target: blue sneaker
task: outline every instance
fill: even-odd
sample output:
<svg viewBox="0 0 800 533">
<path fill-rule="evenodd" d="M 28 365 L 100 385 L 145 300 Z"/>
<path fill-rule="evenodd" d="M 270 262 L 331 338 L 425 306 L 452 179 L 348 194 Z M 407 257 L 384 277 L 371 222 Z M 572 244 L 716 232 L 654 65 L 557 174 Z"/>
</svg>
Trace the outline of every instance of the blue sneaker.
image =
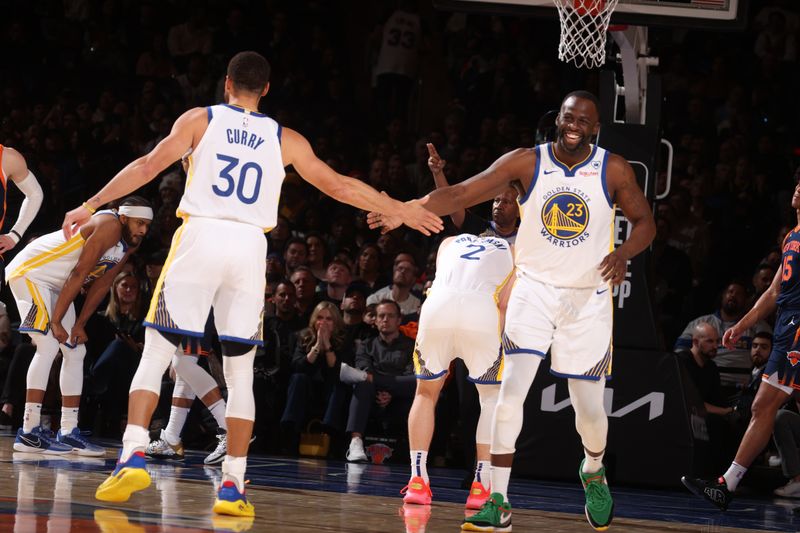
<svg viewBox="0 0 800 533">
<path fill-rule="evenodd" d="M 15 451 L 21 452 L 36 453 L 54 455 L 62 455 L 72 452 L 72 446 L 60 443 L 55 439 L 45 430 L 41 426 L 37 426 L 27 433 L 21 428 L 17 432 L 15 441 L 13 447 Z"/>
<path fill-rule="evenodd" d="M 79 429 L 75 427 L 70 432 L 65 434 L 59 431 L 57 435 L 57 441 L 71 447 L 73 452 L 81 456 L 96 457 L 105 456 L 105 448 L 92 444 L 83 436 L 81 434 Z"/>
</svg>

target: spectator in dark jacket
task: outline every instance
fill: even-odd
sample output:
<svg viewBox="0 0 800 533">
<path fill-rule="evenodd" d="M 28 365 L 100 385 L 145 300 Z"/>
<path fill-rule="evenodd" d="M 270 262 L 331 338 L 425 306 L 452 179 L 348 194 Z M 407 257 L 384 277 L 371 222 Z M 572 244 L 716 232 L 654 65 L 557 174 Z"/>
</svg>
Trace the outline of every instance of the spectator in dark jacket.
<svg viewBox="0 0 800 533">
<path fill-rule="evenodd" d="M 346 374 L 347 367 L 342 365 L 342 380 L 356 382 L 350 406 L 346 432 L 351 434 L 351 440 L 346 457 L 351 462 L 363 461 L 367 459 L 363 443 L 363 437 L 370 414 L 374 410 L 389 411 L 388 415 L 399 420 L 405 420 L 415 391 L 416 385 L 413 367 L 413 358 L 414 341 L 400 333 L 401 313 L 399 305 L 390 299 L 379 302 L 376 308 L 378 336 L 362 343 L 356 353 L 355 363 L 356 369 L 352 372 Z"/>
</svg>

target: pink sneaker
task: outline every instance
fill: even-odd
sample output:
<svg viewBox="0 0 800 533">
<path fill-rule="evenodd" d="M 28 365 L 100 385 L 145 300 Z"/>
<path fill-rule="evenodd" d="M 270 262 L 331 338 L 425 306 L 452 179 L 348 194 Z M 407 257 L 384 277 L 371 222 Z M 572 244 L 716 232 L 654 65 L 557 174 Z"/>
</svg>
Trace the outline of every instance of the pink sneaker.
<svg viewBox="0 0 800 533">
<path fill-rule="evenodd" d="M 479 481 L 473 481 L 466 504 L 466 509 L 480 509 L 490 496 L 490 489 L 485 487 Z"/>
<path fill-rule="evenodd" d="M 432 498 L 432 493 L 429 485 L 425 482 L 423 478 L 419 476 L 414 476 L 404 488 L 399 492 L 404 495 L 404 503 L 423 505 L 430 505 Z"/>
</svg>

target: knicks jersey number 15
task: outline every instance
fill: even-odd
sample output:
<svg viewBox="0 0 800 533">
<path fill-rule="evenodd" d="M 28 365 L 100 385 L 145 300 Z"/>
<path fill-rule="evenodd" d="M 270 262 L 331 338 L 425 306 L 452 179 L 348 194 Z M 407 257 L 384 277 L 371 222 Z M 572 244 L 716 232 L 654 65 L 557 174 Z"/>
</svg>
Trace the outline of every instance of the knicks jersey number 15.
<svg viewBox="0 0 800 533">
<path fill-rule="evenodd" d="M 240 165 L 240 159 L 222 154 L 216 154 L 217 159 L 225 163 L 224 168 L 220 171 L 219 178 L 224 181 L 221 187 L 215 184 L 212 187 L 213 192 L 222 197 L 228 197 L 236 193 L 237 198 L 242 202 L 249 205 L 256 202 L 259 195 L 263 172 L 261 167 L 255 162 L 246 162 Z M 254 181 L 254 185 L 246 188 L 252 192 L 248 195 L 245 190 L 247 181 Z"/>
</svg>

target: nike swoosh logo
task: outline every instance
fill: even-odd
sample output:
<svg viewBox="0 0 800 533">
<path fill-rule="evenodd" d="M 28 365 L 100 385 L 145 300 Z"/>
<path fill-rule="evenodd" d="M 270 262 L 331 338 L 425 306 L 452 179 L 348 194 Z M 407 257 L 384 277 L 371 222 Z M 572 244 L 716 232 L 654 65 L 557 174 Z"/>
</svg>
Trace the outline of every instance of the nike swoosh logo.
<svg viewBox="0 0 800 533">
<path fill-rule="evenodd" d="M 500 516 L 500 522 L 502 525 L 506 525 L 506 521 L 510 521 L 512 515 L 511 512 L 505 513 L 507 512 L 502 512 Z"/>
<path fill-rule="evenodd" d="M 41 442 L 39 438 L 38 437 L 34 440 L 28 438 L 20 435 L 20 439 L 24 442 L 23 443 L 31 447 L 40 448 L 41 446 Z"/>
<path fill-rule="evenodd" d="M 608 291 L 610 289 L 606 288 L 602 290 L 598 289 L 596 292 L 597 295 L 600 295 Z"/>
<path fill-rule="evenodd" d="M 558 171 L 557 169 L 553 169 L 551 170 L 545 170 L 542 172 L 546 175 L 551 174 Z"/>
</svg>

